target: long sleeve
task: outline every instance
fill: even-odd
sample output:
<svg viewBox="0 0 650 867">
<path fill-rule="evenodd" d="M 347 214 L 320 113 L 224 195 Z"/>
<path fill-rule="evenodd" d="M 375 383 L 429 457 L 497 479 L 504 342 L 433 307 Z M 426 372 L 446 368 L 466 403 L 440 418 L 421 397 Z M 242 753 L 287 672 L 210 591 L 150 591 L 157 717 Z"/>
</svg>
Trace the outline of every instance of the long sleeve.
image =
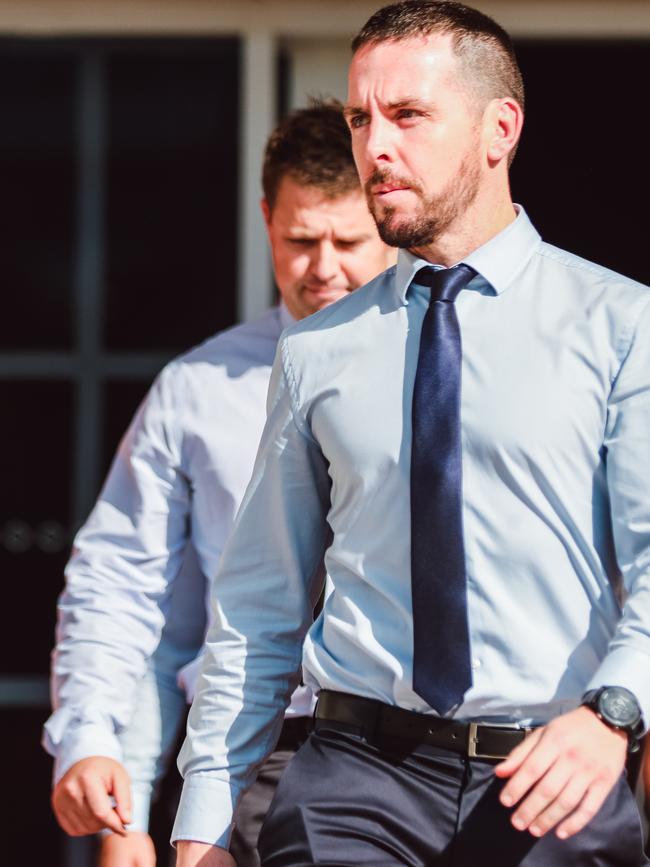
<svg viewBox="0 0 650 867">
<path fill-rule="evenodd" d="M 304 419 L 300 416 L 292 395 L 290 370 L 281 344 L 273 370 L 268 402 L 268 416 L 253 475 L 213 585 L 213 624 L 208 635 L 204 662 L 189 720 L 188 735 L 178 761 L 185 783 L 172 839 L 189 839 L 227 846 L 233 814 L 240 792 L 252 782 L 257 768 L 270 753 L 278 737 L 283 712 L 297 681 L 304 636 L 311 622 L 313 607 L 320 588 L 312 585 L 328 536 L 329 480 L 327 464 Z"/>
<path fill-rule="evenodd" d="M 177 672 L 186 660 L 196 653 L 196 647 L 184 648 L 175 646 L 164 634 L 148 665 L 147 672 L 139 682 L 134 699 L 133 714 L 127 727 L 119 736 L 123 762 L 131 780 L 132 810 L 132 821 L 129 830 L 148 832 L 150 807 L 165 774 L 176 757 L 176 746 L 180 732 L 185 720 L 187 707 L 185 691 L 177 684 Z"/>
<path fill-rule="evenodd" d="M 158 378 L 122 441 L 99 500 L 84 527 L 78 533 L 66 572 L 66 586 L 59 600 L 56 642 L 52 664 L 52 696 L 54 712 L 44 727 L 44 746 L 56 758 L 55 775 L 56 780 L 75 762 L 87 756 L 100 754 L 120 759 L 122 754 L 116 735 L 125 727 L 131 715 L 135 686 L 145 672 L 147 660 L 156 647 L 165 617 L 162 610 L 168 589 L 179 568 L 187 538 L 190 503 L 189 485 L 181 470 L 177 409 L 171 381 L 174 369 L 172 364 Z"/>
<path fill-rule="evenodd" d="M 650 684 L 647 673 L 650 666 L 650 304 L 646 304 L 635 325 L 629 348 L 616 378 L 610 395 L 605 443 L 608 487 L 617 560 L 623 579 L 626 597 L 622 615 L 603 661 L 589 684 L 590 689 L 606 685 L 627 686 L 640 701 L 646 726 L 650 725 Z"/>
</svg>

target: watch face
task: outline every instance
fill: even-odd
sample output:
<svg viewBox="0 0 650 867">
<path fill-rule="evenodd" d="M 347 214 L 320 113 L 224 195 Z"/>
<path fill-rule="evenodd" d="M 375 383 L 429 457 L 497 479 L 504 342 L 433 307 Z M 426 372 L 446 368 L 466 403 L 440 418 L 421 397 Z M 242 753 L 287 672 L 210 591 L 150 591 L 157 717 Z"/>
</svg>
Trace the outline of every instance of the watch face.
<svg viewBox="0 0 650 867">
<path fill-rule="evenodd" d="M 622 728 L 635 726 L 640 718 L 640 710 L 634 697 L 628 690 L 618 687 L 613 687 L 604 689 L 599 699 L 599 710 L 603 717 L 612 724 Z"/>
</svg>

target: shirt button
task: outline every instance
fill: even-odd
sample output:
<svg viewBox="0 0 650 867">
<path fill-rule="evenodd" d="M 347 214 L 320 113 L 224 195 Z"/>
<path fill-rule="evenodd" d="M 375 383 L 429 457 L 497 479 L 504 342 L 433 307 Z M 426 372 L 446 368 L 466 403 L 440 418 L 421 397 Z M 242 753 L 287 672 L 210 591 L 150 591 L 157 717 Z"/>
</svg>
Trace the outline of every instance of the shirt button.
<svg viewBox="0 0 650 867">
<path fill-rule="evenodd" d="M 480 659 L 476 658 L 473 658 L 471 662 L 471 669 L 476 670 L 480 669 L 482 664 Z"/>
</svg>

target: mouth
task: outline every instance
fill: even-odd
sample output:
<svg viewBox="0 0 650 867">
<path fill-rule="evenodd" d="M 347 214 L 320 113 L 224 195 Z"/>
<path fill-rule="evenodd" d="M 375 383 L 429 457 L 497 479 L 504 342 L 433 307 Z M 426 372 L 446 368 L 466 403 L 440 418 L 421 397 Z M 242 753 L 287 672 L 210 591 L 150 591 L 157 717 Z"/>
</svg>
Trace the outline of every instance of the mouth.
<svg viewBox="0 0 650 867">
<path fill-rule="evenodd" d="M 340 295 L 350 291 L 348 287 L 336 287 L 324 285 L 305 285 L 304 288 L 307 292 L 317 295 L 328 296 Z"/>
<path fill-rule="evenodd" d="M 342 287 L 338 288 L 323 286 L 309 286 L 304 286 L 304 292 L 303 296 L 309 304 L 320 306 L 327 305 L 337 301 L 352 290 L 348 287 Z"/>
<path fill-rule="evenodd" d="M 372 188 L 372 192 L 373 196 L 384 196 L 409 190 L 411 188 L 405 185 L 391 184 L 381 184 L 383 185 L 376 186 Z"/>
</svg>

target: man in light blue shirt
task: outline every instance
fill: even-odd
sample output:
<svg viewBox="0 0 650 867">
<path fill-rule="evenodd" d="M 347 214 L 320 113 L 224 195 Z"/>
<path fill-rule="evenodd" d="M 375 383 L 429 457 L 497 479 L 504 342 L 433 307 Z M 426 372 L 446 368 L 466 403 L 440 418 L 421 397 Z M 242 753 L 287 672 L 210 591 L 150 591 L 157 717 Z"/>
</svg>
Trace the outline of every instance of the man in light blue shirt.
<svg viewBox="0 0 650 867">
<path fill-rule="evenodd" d="M 509 193 L 508 171 L 523 123 L 523 86 L 509 38 L 495 22 L 461 4 L 413 1 L 383 8 L 370 19 L 354 42 L 346 112 L 361 180 L 383 239 L 401 249 L 398 264 L 353 295 L 288 330 L 280 341 L 269 393 L 267 421 L 254 473 L 214 584 L 215 618 L 179 764 L 186 779 L 174 831 L 180 867 L 227 867 L 232 810 L 277 736 L 305 636 L 304 678 L 319 694 L 315 732 L 290 764 L 260 838 L 263 865 L 358 864 L 560 867 L 579 864 L 620 866 L 645 864 L 637 808 L 623 777 L 626 754 L 650 720 L 650 297 L 648 288 L 544 243 Z M 308 615 L 319 588 L 311 577 L 323 554 L 332 590 L 315 625 Z M 259 589 L 256 599 L 242 593 L 249 580 Z M 446 515 L 422 526 L 420 513 Z M 427 394 L 427 376 L 439 385 Z"/>
<path fill-rule="evenodd" d="M 52 677 L 55 711 L 45 726 L 44 745 L 56 758 L 53 806 L 63 829 L 74 835 L 90 833 L 105 827 L 114 832 L 102 840 L 102 867 L 153 867 L 156 859 L 147 833 L 151 796 L 173 756 L 172 751 L 198 676 L 196 656 L 204 635 L 207 582 L 213 576 L 251 471 L 263 424 L 266 394 L 277 341 L 284 328 L 354 290 L 394 261 L 394 252 L 381 242 L 361 190 L 351 154 L 349 132 L 337 103 L 317 103 L 292 114 L 278 126 L 267 144 L 263 173 L 263 207 L 282 303 L 259 320 L 225 331 L 170 363 L 158 377 L 121 444 L 98 503 L 76 539 L 61 599 Z M 287 712 L 283 737 L 263 776 L 238 813 L 237 846 L 242 865 L 255 865 L 257 830 L 279 772 L 308 730 L 314 699 L 308 687 L 297 688 Z M 131 833 L 122 838 L 124 822 Z"/>
</svg>

